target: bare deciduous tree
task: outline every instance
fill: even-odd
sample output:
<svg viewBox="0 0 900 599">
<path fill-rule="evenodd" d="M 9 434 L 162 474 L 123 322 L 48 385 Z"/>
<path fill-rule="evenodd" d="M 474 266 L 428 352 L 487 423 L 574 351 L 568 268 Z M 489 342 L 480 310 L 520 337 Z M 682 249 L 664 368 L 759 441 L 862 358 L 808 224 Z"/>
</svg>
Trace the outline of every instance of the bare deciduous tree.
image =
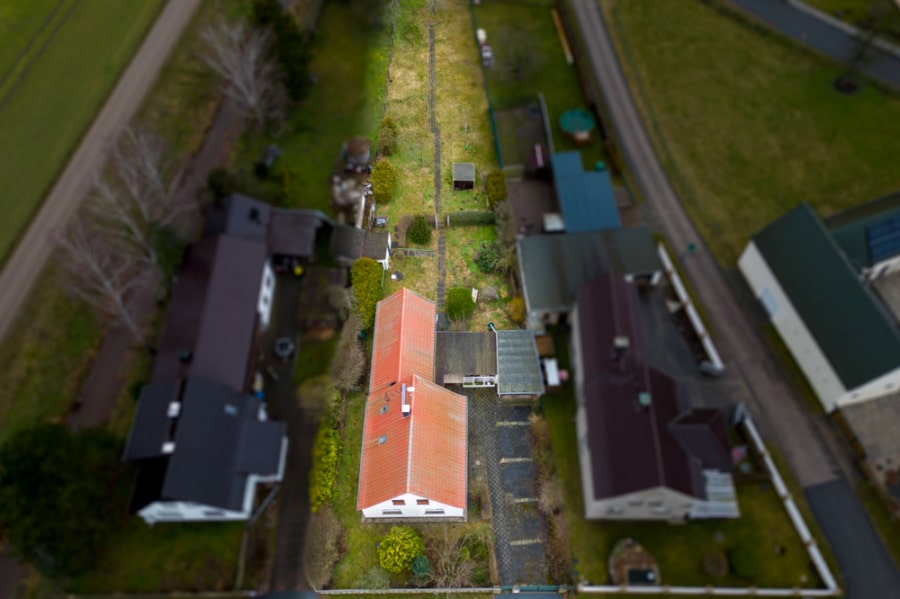
<svg viewBox="0 0 900 599">
<path fill-rule="evenodd" d="M 112 151 L 107 172 L 95 175 L 92 193 L 87 203 L 97 222 L 104 226 L 104 232 L 115 238 L 135 246 L 151 264 L 156 265 L 158 261 L 156 239 L 159 229 L 170 227 L 187 212 L 197 211 L 197 201 L 181 199 L 176 205 L 174 189 L 180 177 L 175 171 L 175 162 L 164 140 L 146 129 L 137 127 L 126 129 Z"/>
<path fill-rule="evenodd" d="M 159 271 L 149 267 L 142 257 L 128 246 L 110 240 L 90 226 L 81 216 L 75 216 L 65 233 L 57 237 L 58 246 L 65 253 L 65 265 L 71 275 L 69 282 L 70 291 L 77 297 L 85 301 L 105 316 L 124 325 L 145 347 L 152 350 L 139 326 L 137 310 L 140 301 L 146 301 L 146 295 L 155 291 Z"/>
<path fill-rule="evenodd" d="M 366 363 L 366 357 L 359 339 L 359 334 L 362 329 L 362 324 L 358 314 L 352 313 L 344 323 L 331 365 L 329 373 L 333 384 L 343 395 L 357 386 L 364 372 Z"/>
<path fill-rule="evenodd" d="M 442 535 L 430 538 L 431 551 L 435 557 L 432 577 L 436 587 L 441 588 L 461 588 L 470 585 L 473 574 L 477 563 L 472 559 L 466 546 L 466 537 L 457 530 L 450 532 L 446 524 L 442 524 Z"/>
<path fill-rule="evenodd" d="M 258 125 L 262 125 L 270 117 L 277 104 L 278 86 L 277 70 L 271 58 L 271 34 L 267 31 L 250 29 L 244 21 L 228 22 L 223 18 L 219 18 L 202 32 L 208 47 L 208 51 L 204 58 L 205 63 L 223 79 L 225 84 L 224 91 L 239 110 L 253 117 Z"/>
</svg>

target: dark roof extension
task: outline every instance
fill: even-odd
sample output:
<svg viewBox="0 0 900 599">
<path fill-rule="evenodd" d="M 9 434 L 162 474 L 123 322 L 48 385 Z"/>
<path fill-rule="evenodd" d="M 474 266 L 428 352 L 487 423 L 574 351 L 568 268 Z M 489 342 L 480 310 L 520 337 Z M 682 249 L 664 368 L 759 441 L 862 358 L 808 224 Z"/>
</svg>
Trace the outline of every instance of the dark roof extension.
<svg viewBox="0 0 900 599">
<path fill-rule="evenodd" d="M 565 312 L 570 310 L 575 301 L 578 288 L 582 283 L 604 273 L 646 275 L 658 272 L 661 268 L 652 231 L 643 227 L 553 235 L 540 235 L 525 237 L 517 241 L 519 265 L 528 308 L 532 311 Z"/>
<path fill-rule="evenodd" d="M 190 248 L 174 289 L 152 376 L 153 381 L 167 380 L 193 375 L 200 375 L 224 382 L 236 390 L 243 390 L 248 378 L 248 367 L 253 354 L 257 316 L 257 303 L 267 251 L 263 242 L 222 235 L 202 239 Z"/>
<path fill-rule="evenodd" d="M 268 239 L 269 252 L 274 255 L 283 255 L 307 259 L 313 256 L 315 247 L 317 230 L 323 222 L 316 213 L 302 210 L 272 210 L 269 226 Z"/>
<path fill-rule="evenodd" d="M 443 384 L 445 376 L 457 377 L 472 376 L 489 376 L 497 374 L 496 335 L 492 332 L 447 332 L 437 331 L 436 336 L 435 367 L 435 379 L 438 384 Z"/>
<path fill-rule="evenodd" d="M 567 233 L 620 228 L 621 223 L 609 173 L 605 170 L 584 171 L 580 152 L 574 152 L 554 153 L 551 158 L 557 194 L 562 211 Z"/>
<path fill-rule="evenodd" d="M 201 377 L 193 377 L 185 381 L 179 417 L 160 423 L 138 418 L 133 422 L 131 440 L 148 432 L 155 436 L 162 430 L 174 444 L 174 452 L 166 454 L 159 450 L 155 456 L 142 456 L 150 459 L 138 461 L 141 469 L 132 507 L 137 510 L 155 500 L 183 501 L 238 511 L 243 509 L 248 475 L 270 476 L 279 473 L 286 430 L 285 422 L 258 421 L 260 400 L 234 391 L 223 385 Z M 153 427 L 155 431 L 136 431 L 137 427 Z"/>
<path fill-rule="evenodd" d="M 751 238 L 797 312 L 847 389 L 853 389 L 891 370 L 900 367 L 900 335 L 894 323 L 870 292 L 861 283 L 852 267 L 810 206 L 803 202 Z"/>
</svg>

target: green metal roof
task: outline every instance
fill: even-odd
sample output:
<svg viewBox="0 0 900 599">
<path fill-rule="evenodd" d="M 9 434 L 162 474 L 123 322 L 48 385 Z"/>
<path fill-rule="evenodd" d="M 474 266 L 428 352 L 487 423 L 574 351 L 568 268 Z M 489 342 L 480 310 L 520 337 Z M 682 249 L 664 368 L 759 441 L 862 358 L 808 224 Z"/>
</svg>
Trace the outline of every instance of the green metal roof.
<svg viewBox="0 0 900 599">
<path fill-rule="evenodd" d="M 810 332 L 847 389 L 853 389 L 887 372 L 900 366 L 900 335 L 893 320 L 857 277 L 853 269 L 812 209 L 804 202 L 752 237 L 754 242 Z"/>
<path fill-rule="evenodd" d="M 567 312 L 575 302 L 578 287 L 584 282 L 605 273 L 647 275 L 661 270 L 655 242 L 651 231 L 644 227 L 631 227 L 620 229 L 551 235 L 541 235 L 522 238 L 517 243 L 519 264 L 528 310 L 535 312 Z"/>
</svg>

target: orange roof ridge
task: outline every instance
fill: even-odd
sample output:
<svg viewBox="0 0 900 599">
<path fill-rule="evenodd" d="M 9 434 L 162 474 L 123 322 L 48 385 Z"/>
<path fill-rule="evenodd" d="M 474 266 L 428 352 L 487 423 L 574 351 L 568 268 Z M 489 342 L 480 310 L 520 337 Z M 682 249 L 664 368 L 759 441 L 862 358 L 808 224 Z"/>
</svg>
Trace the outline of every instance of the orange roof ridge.
<svg viewBox="0 0 900 599">
<path fill-rule="evenodd" d="M 370 377 L 370 394 L 411 375 L 419 375 L 433 381 L 436 331 L 435 326 L 436 304 L 406 288 L 402 289 L 378 302 L 376 310 L 372 363 Z"/>
</svg>

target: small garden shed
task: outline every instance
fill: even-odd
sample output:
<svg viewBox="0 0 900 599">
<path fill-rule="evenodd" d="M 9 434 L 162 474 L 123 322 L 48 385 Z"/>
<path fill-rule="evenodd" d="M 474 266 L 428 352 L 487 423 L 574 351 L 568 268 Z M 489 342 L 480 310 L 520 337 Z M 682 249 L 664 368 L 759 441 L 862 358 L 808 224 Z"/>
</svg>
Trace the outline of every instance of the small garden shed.
<svg viewBox="0 0 900 599">
<path fill-rule="evenodd" d="M 453 162 L 453 190 L 469 190 L 474 189 L 475 181 L 475 163 Z"/>
</svg>

